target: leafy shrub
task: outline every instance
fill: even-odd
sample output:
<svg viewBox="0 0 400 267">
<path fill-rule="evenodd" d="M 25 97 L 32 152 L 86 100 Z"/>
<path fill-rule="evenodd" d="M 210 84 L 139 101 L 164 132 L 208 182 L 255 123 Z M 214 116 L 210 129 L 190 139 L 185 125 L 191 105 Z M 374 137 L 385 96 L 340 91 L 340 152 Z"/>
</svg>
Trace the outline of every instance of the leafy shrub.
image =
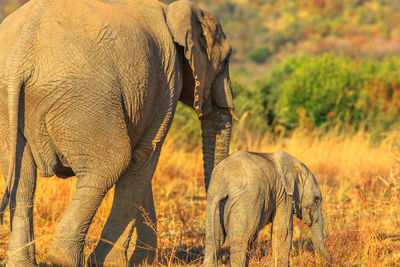
<svg viewBox="0 0 400 267">
<path fill-rule="evenodd" d="M 362 81 L 355 68 L 348 59 L 335 56 L 331 54 L 327 54 L 319 57 L 304 57 L 299 59 L 300 66 L 294 70 L 287 81 L 282 81 L 281 87 L 281 94 L 277 103 L 276 110 L 278 116 L 279 122 L 290 127 L 298 126 L 299 122 L 299 114 L 302 110 L 306 110 L 306 116 L 310 118 L 315 126 L 319 126 L 330 118 L 338 118 L 342 120 L 346 119 L 346 116 L 351 116 L 350 121 L 356 115 L 351 112 L 358 97 L 359 89 L 362 85 Z"/>
<path fill-rule="evenodd" d="M 262 63 L 266 61 L 272 54 L 269 48 L 267 47 L 258 47 L 249 52 L 248 56 L 250 60 L 251 60 L 258 63 Z"/>
<path fill-rule="evenodd" d="M 260 79 L 255 82 L 255 86 L 260 93 L 260 100 L 262 103 L 263 109 L 267 111 L 268 116 L 266 118 L 269 125 L 275 124 L 276 120 L 276 116 L 275 111 L 276 105 L 281 95 L 281 84 L 288 79 L 293 72 L 299 67 L 300 62 L 293 57 L 289 57 L 285 62 L 275 66 L 270 73 L 266 78 Z"/>
<path fill-rule="evenodd" d="M 303 57 L 291 57 L 273 69 L 268 77 L 263 81 L 259 82 L 262 95 L 264 109 L 272 116 L 268 120 L 269 124 L 281 124 L 290 129 L 299 126 L 306 117 L 315 128 L 327 124 L 334 125 L 346 123 L 356 128 L 362 127 L 379 131 L 384 131 L 389 129 L 398 122 L 398 117 L 400 113 L 400 66 L 400 57 L 386 59 L 382 61 L 358 61 L 332 54 L 325 54 L 321 56 Z"/>
</svg>

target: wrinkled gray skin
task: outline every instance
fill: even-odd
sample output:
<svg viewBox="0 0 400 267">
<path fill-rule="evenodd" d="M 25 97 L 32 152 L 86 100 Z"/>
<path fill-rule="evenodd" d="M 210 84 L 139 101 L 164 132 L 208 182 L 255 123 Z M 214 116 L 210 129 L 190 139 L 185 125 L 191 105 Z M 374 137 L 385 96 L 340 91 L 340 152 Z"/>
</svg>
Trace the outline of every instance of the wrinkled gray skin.
<svg viewBox="0 0 400 267">
<path fill-rule="evenodd" d="M 266 154 L 239 151 L 222 160 L 213 172 L 207 196 L 205 266 L 216 266 L 217 261 L 216 252 L 223 244 L 227 236 L 229 241 L 231 254 L 230 259 L 232 266 L 248 266 L 248 260 L 246 251 L 251 242 L 256 238 L 259 231 L 268 223 L 272 223 L 272 238 L 273 258 L 275 266 L 289 266 L 289 252 L 292 240 L 292 217 L 293 213 L 310 227 L 311 237 L 315 248 L 330 262 L 331 258 L 326 248 L 323 235 L 322 198 L 318 184 L 313 175 L 306 166 L 292 156 L 282 151 L 276 153 Z"/>
<path fill-rule="evenodd" d="M 204 167 L 206 188 L 215 164 L 228 155 L 233 109 L 233 103 L 228 64 L 231 48 L 216 17 L 187 1 L 178 1 L 168 5 L 152 0 L 32 0 L 3 21 L 0 27 L 0 152 L 0 164 L 7 184 L 2 210 L 10 199 L 11 227 L 7 266 L 30 266 L 36 264 L 32 217 L 37 168 L 43 177 L 57 176 L 66 177 L 77 175 L 76 191 L 66 212 L 56 228 L 54 238 L 48 251 L 48 258 L 53 263 L 66 266 L 83 266 L 85 259 L 83 252 L 85 236 L 92 219 L 106 192 L 115 184 L 115 195 L 112 210 L 96 248 L 89 258 L 88 265 L 125 266 L 153 259 L 156 245 L 156 234 L 145 225 L 137 207 L 143 206 L 155 224 L 155 217 L 151 181 L 158 159 L 161 147 L 172 121 L 178 100 L 193 107 L 201 119 L 203 142 Z M 135 226 L 141 247 L 148 246 L 149 250 L 137 248 L 129 262 L 126 251 Z"/>
</svg>

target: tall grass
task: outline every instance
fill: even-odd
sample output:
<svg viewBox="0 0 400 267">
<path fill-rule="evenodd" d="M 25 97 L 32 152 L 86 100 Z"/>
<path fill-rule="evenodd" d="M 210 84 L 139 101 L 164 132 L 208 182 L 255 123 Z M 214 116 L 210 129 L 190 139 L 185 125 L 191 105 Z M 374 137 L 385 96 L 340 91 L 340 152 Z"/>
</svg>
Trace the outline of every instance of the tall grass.
<svg viewBox="0 0 400 267">
<path fill-rule="evenodd" d="M 323 197 L 323 209 L 327 247 L 338 265 L 391 266 L 400 263 L 400 149 L 396 145 L 399 137 L 395 133 L 386 135 L 379 145 L 372 145 L 369 134 L 362 132 L 352 135 L 330 133 L 321 136 L 318 132 L 297 131 L 289 138 L 276 138 L 269 135 L 252 138 L 249 133 L 244 138 L 245 129 L 234 137 L 231 151 L 246 150 L 267 152 L 283 149 L 297 157 L 311 169 L 319 183 Z M 160 265 L 198 265 L 202 262 L 205 228 L 205 192 L 203 180 L 201 148 L 195 146 L 191 151 L 178 146 L 179 142 L 171 135 L 166 140 L 153 181 L 153 187 L 158 223 L 157 235 L 159 240 L 158 261 Z M 55 178 L 39 178 L 36 192 L 34 216 L 37 256 L 39 262 L 46 263 L 46 252 L 57 224 L 64 212 L 74 192 L 75 178 L 66 180 Z M 291 254 L 292 266 L 314 266 L 323 265 L 323 259 L 313 253 L 310 246 L 308 228 L 295 218 L 294 225 L 293 248 Z M 113 189 L 107 195 L 97 213 L 90 228 L 86 241 L 85 255 L 93 249 L 108 215 L 112 204 Z M 253 265 L 272 264 L 269 227 L 260 233 L 255 251 L 251 252 Z M 0 263 L 5 264 L 9 230 L 8 213 L 4 224 L 0 228 Z M 227 255 L 223 253 L 221 260 L 227 262 Z M 4 190 L 4 182 L 1 178 L 0 188 Z"/>
</svg>

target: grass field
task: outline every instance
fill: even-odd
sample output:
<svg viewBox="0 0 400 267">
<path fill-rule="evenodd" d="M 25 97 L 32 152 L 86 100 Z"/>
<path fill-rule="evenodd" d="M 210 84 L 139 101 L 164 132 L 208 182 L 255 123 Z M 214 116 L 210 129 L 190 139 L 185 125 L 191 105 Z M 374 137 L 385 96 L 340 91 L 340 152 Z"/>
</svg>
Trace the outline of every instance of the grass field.
<svg viewBox="0 0 400 267">
<path fill-rule="evenodd" d="M 360 133 L 354 135 L 328 134 L 321 136 L 298 130 L 291 138 L 275 138 L 271 135 L 256 138 L 245 132 L 236 135 L 232 142 L 231 151 L 244 150 L 271 152 L 282 148 L 297 157 L 309 167 L 319 183 L 323 197 L 323 211 L 325 222 L 326 244 L 337 266 L 393 266 L 400 264 L 400 148 L 395 146 L 399 136 L 392 134 L 381 137 L 380 145 L 372 145 L 371 138 L 368 134 Z M 159 255 L 158 264 L 162 266 L 188 265 L 197 266 L 202 263 L 202 247 L 204 243 L 205 195 L 202 173 L 202 158 L 199 146 L 190 151 L 176 145 L 176 141 L 169 137 L 165 142 L 160 160 L 153 181 L 153 188 L 158 221 Z M 36 192 L 34 217 L 37 257 L 39 262 L 46 264 L 46 252 L 58 221 L 63 214 L 74 192 L 75 179 L 64 180 L 56 178 L 39 178 Z M 308 228 L 295 218 L 294 227 L 293 248 L 291 254 L 291 265 L 296 266 L 324 266 L 323 258 L 311 251 Z M 96 215 L 88 233 L 85 252 L 87 256 L 94 246 L 108 215 L 112 202 L 112 189 L 106 197 Z M 272 264 L 269 226 L 260 233 L 255 251 L 251 253 L 251 266 L 263 266 Z M 0 265 L 5 263 L 9 232 L 8 211 L 5 224 L 0 227 Z M 227 254 L 222 253 L 222 262 L 227 262 Z M 1 178 L 0 191 L 4 191 L 4 182 Z"/>
</svg>

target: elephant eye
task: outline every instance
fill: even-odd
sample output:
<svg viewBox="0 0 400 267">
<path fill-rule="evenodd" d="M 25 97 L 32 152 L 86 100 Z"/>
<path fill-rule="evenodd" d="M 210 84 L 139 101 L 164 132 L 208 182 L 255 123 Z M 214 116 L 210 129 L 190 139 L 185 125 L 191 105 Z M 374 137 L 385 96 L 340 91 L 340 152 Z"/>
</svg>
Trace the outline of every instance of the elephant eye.
<svg viewBox="0 0 400 267">
<path fill-rule="evenodd" d="M 317 197 L 314 198 L 314 201 L 317 205 L 321 200 L 321 198 L 317 196 Z"/>
</svg>

